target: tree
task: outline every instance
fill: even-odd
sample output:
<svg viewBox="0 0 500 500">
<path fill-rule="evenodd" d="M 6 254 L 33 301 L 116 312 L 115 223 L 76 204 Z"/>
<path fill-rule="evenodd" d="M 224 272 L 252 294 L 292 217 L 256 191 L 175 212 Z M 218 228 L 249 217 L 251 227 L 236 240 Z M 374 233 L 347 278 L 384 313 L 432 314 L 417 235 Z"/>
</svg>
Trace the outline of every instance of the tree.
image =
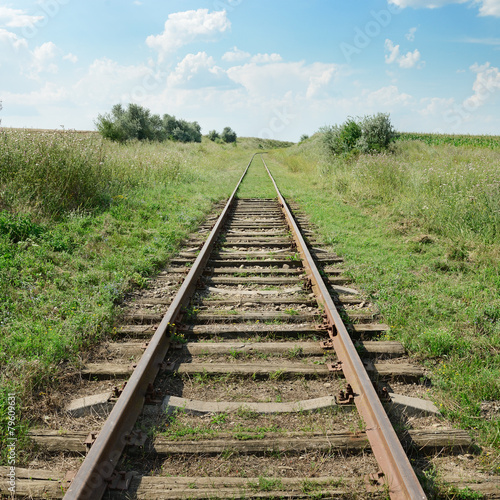
<svg viewBox="0 0 500 500">
<path fill-rule="evenodd" d="M 225 127 L 221 135 L 221 139 L 225 142 L 228 143 L 232 143 L 236 142 L 237 138 L 237 134 L 229 127 Z"/>
<path fill-rule="evenodd" d="M 142 141 L 164 141 L 168 139 L 184 142 L 201 142 L 202 137 L 200 125 L 196 122 L 188 122 L 184 120 L 178 120 L 173 116 L 166 114 L 161 117 L 156 114 L 151 114 L 150 110 L 136 104 L 129 104 L 126 110 L 120 103 L 112 107 L 111 112 L 103 115 L 99 115 L 95 123 L 99 132 L 105 137 L 115 141 L 122 142 L 135 139 Z"/>
</svg>

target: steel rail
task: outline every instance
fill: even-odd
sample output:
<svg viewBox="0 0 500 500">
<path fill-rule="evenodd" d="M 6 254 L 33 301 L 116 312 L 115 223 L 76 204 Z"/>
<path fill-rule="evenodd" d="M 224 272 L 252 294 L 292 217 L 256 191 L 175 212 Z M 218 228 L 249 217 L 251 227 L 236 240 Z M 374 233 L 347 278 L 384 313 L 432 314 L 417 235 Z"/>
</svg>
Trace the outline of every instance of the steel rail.
<svg viewBox="0 0 500 500">
<path fill-rule="evenodd" d="M 206 264 L 235 198 L 237 191 L 255 156 L 262 153 L 255 153 L 246 168 L 238 183 L 200 252 L 190 271 L 166 313 L 134 371 L 73 480 L 64 497 L 65 500 L 96 500 L 101 499 L 110 480 L 137 419 L 142 411 L 149 385 L 153 383 L 169 348 L 171 328 L 183 306 L 187 305 L 198 280 Z"/>
<path fill-rule="evenodd" d="M 375 457 L 385 476 L 385 481 L 388 486 L 391 499 L 409 499 L 414 500 L 427 498 L 418 480 L 368 375 L 349 334 L 338 312 L 297 225 L 285 200 L 281 194 L 275 181 L 263 157 L 261 157 L 265 167 L 275 187 L 279 201 L 306 269 L 308 277 L 311 281 L 317 297 L 324 307 L 328 322 L 331 328 L 329 333 L 346 379 L 353 389 L 355 394 L 355 404 L 366 425 L 366 433 Z"/>
</svg>

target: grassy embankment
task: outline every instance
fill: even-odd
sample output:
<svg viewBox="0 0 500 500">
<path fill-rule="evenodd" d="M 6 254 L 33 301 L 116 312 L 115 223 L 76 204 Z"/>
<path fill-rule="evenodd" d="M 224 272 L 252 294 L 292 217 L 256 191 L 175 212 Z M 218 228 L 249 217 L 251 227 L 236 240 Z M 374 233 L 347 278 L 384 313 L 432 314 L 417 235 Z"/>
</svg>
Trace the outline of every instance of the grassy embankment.
<svg viewBox="0 0 500 500">
<path fill-rule="evenodd" d="M 479 435 L 481 444 L 496 449 L 484 465 L 499 472 L 500 418 L 498 411 L 485 413 L 490 403 L 500 400 L 500 149 L 427 145 L 419 141 L 396 142 L 393 152 L 379 156 L 364 156 L 346 161 L 325 158 L 322 154 L 319 136 L 315 137 L 292 148 L 270 153 L 268 163 L 285 195 L 299 201 L 319 227 L 326 241 L 346 258 L 350 274 L 358 286 L 369 294 L 378 305 L 384 318 L 392 326 L 388 338 L 402 341 L 411 354 L 423 361 L 429 369 L 433 385 L 430 394 L 442 411 L 458 425 L 472 430 Z"/>
<path fill-rule="evenodd" d="M 117 302 L 131 288 L 144 286 L 147 276 L 159 269 L 177 249 L 182 238 L 195 229 L 214 202 L 227 197 L 231 192 L 253 152 L 259 149 L 259 140 L 241 139 L 237 147 L 220 145 L 205 140 L 202 144 L 145 144 L 135 143 L 123 146 L 103 141 L 95 134 L 14 131 L 0 130 L 0 442 L 5 439 L 7 415 L 7 392 L 16 392 L 17 418 L 26 423 L 46 385 L 57 386 L 59 376 L 79 362 L 79 353 L 112 332 Z M 6 447 L 2 445 L 2 463 L 5 459 Z M 23 435 L 22 429 L 17 428 L 18 437 Z"/>
</svg>

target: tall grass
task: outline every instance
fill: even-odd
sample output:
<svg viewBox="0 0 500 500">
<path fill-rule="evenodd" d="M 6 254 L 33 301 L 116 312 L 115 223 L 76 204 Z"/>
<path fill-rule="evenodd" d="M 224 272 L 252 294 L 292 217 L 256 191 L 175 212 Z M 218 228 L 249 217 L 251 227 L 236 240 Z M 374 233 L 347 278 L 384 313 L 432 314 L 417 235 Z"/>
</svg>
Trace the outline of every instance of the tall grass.
<svg viewBox="0 0 500 500">
<path fill-rule="evenodd" d="M 126 145 L 114 144 L 93 133 L 77 134 L 70 132 L 56 132 L 16 131 L 2 130 L 0 134 L 0 206 L 14 211 L 30 211 L 41 216 L 57 217 L 77 209 L 90 210 L 106 208 L 114 197 L 133 187 L 158 183 L 181 182 L 191 179 L 185 157 L 189 149 L 176 144 L 161 145 L 150 143 L 131 142 Z"/>
<path fill-rule="evenodd" d="M 348 160 L 338 159 L 329 160 L 317 155 L 313 150 L 316 146 L 302 147 L 302 153 L 309 161 L 310 174 L 320 178 L 324 184 L 348 201 L 368 207 L 376 206 L 385 213 L 398 217 L 403 216 L 412 220 L 424 230 L 454 238 L 469 239 L 485 243 L 500 242 L 500 152 L 482 148 L 462 148 L 448 145 L 432 146 L 416 140 L 396 144 L 392 152 L 381 155 L 362 155 L 358 158 Z M 297 151 L 290 150 L 281 152 L 292 172 L 297 170 Z M 314 164 L 315 172 L 311 170 Z"/>
<path fill-rule="evenodd" d="M 39 417 L 40 394 L 52 391 L 62 372 L 78 370 L 85 349 L 113 333 L 115 316 L 121 311 L 117 304 L 124 293 L 147 282 L 146 277 L 161 268 L 176 251 L 182 239 L 194 230 L 214 203 L 230 194 L 254 150 L 242 139 L 237 147 L 215 144 L 207 140 L 202 143 L 110 143 L 91 133 L 16 131 L 0 131 L 0 464 L 5 457 L 6 392 L 17 392 L 20 418 L 24 421 Z"/>
<path fill-rule="evenodd" d="M 272 152 L 269 164 L 286 196 L 293 196 L 313 218 L 327 242 L 331 242 L 346 259 L 351 277 L 376 302 L 386 322 L 392 326 L 388 338 L 401 341 L 412 355 L 424 361 L 431 374 L 430 394 L 445 414 L 460 425 L 481 432 L 482 444 L 498 449 L 485 462 L 484 466 L 500 472 L 500 420 L 498 413 L 485 416 L 482 409 L 488 402 L 500 400 L 500 243 L 500 151 L 482 147 L 474 148 L 453 146 L 448 144 L 430 145 L 420 141 L 397 142 L 392 151 L 384 155 L 329 159 L 321 153 L 321 138 L 317 135 L 290 149 Z"/>
<path fill-rule="evenodd" d="M 105 201 L 111 174 L 104 163 L 103 142 L 92 134 L 85 135 L 68 133 L 11 131 L 2 130 L 0 134 L 0 203 L 5 207 L 17 210 L 29 206 L 32 210 L 49 215 L 54 216 L 79 208 L 89 208 L 102 205 Z"/>
</svg>

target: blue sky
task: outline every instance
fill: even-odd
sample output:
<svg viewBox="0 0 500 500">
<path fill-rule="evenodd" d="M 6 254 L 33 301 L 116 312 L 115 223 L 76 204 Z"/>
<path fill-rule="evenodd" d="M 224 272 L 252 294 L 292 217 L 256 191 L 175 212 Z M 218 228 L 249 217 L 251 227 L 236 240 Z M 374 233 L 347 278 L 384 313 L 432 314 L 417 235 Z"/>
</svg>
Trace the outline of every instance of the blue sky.
<svg viewBox="0 0 500 500">
<path fill-rule="evenodd" d="M 229 125 L 241 136 L 256 136 L 297 141 L 303 133 L 312 134 L 325 124 L 341 123 L 349 116 L 388 112 L 399 131 L 500 134 L 500 0 L 307 0 L 171 0 L 0 0 L 0 93 L 2 126 L 93 130 L 97 114 L 109 111 L 113 104 L 135 102 L 161 114 L 166 113 L 201 123 L 203 133 Z"/>
</svg>

